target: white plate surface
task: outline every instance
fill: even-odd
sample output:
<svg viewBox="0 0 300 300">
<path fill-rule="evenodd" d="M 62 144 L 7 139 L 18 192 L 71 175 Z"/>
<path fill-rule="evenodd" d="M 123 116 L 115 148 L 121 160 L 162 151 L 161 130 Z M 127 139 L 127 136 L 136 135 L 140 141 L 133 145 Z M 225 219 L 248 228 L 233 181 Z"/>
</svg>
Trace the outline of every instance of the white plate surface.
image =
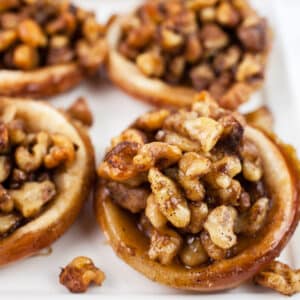
<svg viewBox="0 0 300 300">
<path fill-rule="evenodd" d="M 252 299 L 256 297 L 260 299 L 278 299 L 282 297 L 270 291 L 254 286 L 250 283 L 228 292 L 211 295 L 202 295 L 177 291 L 152 282 L 133 270 L 117 257 L 107 243 L 95 220 L 91 207 L 91 203 L 89 203 L 75 224 L 65 235 L 52 245 L 52 254 L 48 256 L 39 256 L 27 259 L 4 268 L 0 269 L 0 295 L 1 299 L 47 298 L 64 299 L 72 297 L 95 299 L 100 297 L 109 298 L 169 298 L 170 296 L 184 298 L 197 297 L 215 299 Z M 79 96 L 83 96 L 87 98 L 95 118 L 95 123 L 90 132 L 94 144 L 98 163 L 102 157 L 110 139 L 126 127 L 138 116 L 151 108 L 149 105 L 136 101 L 104 80 L 96 80 L 92 83 L 87 83 L 68 93 L 51 100 L 51 103 L 58 107 L 66 107 Z M 296 120 L 298 108 L 289 85 L 289 79 L 284 57 L 284 51 L 279 34 L 275 34 L 275 41 L 274 48 L 269 66 L 267 81 L 262 91 L 254 96 L 254 103 L 262 102 L 268 105 L 274 114 L 276 121 L 276 130 L 285 141 L 293 144 L 300 150 L 299 127 Z M 91 257 L 97 265 L 105 271 L 107 278 L 102 288 L 91 288 L 87 294 L 79 296 L 70 295 L 65 288 L 58 284 L 58 275 L 60 271 L 60 267 L 65 265 L 73 258 L 79 255 L 85 255 Z M 128 11 L 141 1 L 135 0 L 78 0 L 74 2 L 84 7 L 95 10 L 100 20 L 105 20 L 112 13 Z M 300 243 L 300 236 L 298 230 L 281 256 L 282 260 L 294 266 L 300 267 L 300 259 L 297 253 L 296 245 Z M 278 23 L 274 2 L 270 0 L 256 0 L 252 3 L 258 8 L 260 12 L 268 17 L 277 33 L 276 27 Z M 300 295 L 293 298 L 300 299 Z"/>
</svg>

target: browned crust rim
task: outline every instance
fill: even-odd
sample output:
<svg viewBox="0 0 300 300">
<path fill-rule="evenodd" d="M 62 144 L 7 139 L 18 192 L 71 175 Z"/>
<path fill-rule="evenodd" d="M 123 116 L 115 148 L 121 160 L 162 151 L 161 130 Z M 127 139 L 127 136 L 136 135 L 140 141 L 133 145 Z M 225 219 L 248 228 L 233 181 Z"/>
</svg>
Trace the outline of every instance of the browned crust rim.
<svg viewBox="0 0 300 300">
<path fill-rule="evenodd" d="M 21 227 L 9 236 L 0 241 L 0 266 L 13 262 L 22 258 L 30 256 L 36 253 L 40 250 L 51 245 L 57 239 L 70 227 L 77 217 L 82 208 L 84 203 L 88 200 L 89 195 L 94 182 L 95 174 L 94 150 L 86 130 L 80 123 L 72 120 L 62 113 L 50 106 L 44 103 L 23 99 L 0 98 L 0 106 L 13 105 L 17 105 L 24 115 L 29 119 L 35 110 L 32 122 L 40 118 L 43 122 L 42 129 L 48 126 L 52 132 L 56 132 L 65 133 L 71 136 L 80 147 L 79 154 L 81 161 L 73 165 L 56 178 L 57 183 L 61 186 L 60 194 L 46 211 L 34 220 Z M 67 187 L 73 187 L 76 191 L 69 194 Z M 50 118 L 54 121 L 47 125 Z M 61 179 L 64 183 L 59 183 Z"/>
<path fill-rule="evenodd" d="M 45 67 L 32 71 L 2 70 L 0 70 L 0 96 L 17 97 L 24 97 L 28 98 L 33 97 L 43 97 L 52 96 L 69 90 L 79 84 L 84 77 L 83 71 L 77 63 L 66 64 L 46 67 Z"/>
<path fill-rule="evenodd" d="M 142 74 L 139 70 L 136 65 L 121 55 L 117 50 L 117 45 L 121 32 L 120 24 L 123 17 L 117 17 L 110 26 L 107 35 L 107 40 L 109 47 L 109 56 L 107 65 L 107 69 L 109 77 L 114 83 L 126 92 L 136 98 L 150 103 L 157 106 L 174 107 L 182 107 L 190 105 L 194 97 L 199 91 L 188 87 L 177 85 L 173 86 L 166 83 L 161 80 L 149 78 Z M 253 84 L 241 83 L 241 89 L 240 93 L 244 93 L 242 103 L 236 103 L 230 104 L 227 99 L 231 94 L 233 87 L 228 90 L 219 101 L 222 106 L 229 109 L 234 109 L 241 104 L 249 100 L 252 93 L 261 88 L 262 84 Z M 269 46 L 263 56 L 264 64 L 266 64 L 269 53 L 271 49 L 272 33 L 269 27 Z"/>
<path fill-rule="evenodd" d="M 255 244 L 233 258 L 205 267 L 188 270 L 179 265 L 163 266 L 156 262 L 150 260 L 147 256 L 147 241 L 133 223 L 132 217 L 112 202 L 102 182 L 98 181 L 97 193 L 95 200 L 95 205 L 96 217 L 112 247 L 118 256 L 135 269 L 154 281 L 180 289 L 200 291 L 201 292 L 210 292 L 232 288 L 251 278 L 267 264 L 278 256 L 292 235 L 298 223 L 299 217 L 300 190 L 299 187 L 299 163 L 289 148 L 273 137 L 268 137 L 264 134 L 252 128 L 251 130 L 254 136 L 265 141 L 261 144 L 267 143 L 275 152 L 277 157 L 282 159 L 281 163 L 285 172 L 287 173 L 288 182 L 284 181 L 286 186 L 280 187 L 281 198 L 275 197 L 279 199 L 271 210 L 270 220 L 273 220 L 265 226 L 262 232 L 255 240 Z M 282 197 L 284 189 L 288 187 L 290 197 Z M 269 181 L 274 180 L 272 172 L 270 172 Z M 274 186 L 274 190 L 278 190 L 278 186 Z M 265 159 L 270 154 L 266 154 Z"/>
</svg>

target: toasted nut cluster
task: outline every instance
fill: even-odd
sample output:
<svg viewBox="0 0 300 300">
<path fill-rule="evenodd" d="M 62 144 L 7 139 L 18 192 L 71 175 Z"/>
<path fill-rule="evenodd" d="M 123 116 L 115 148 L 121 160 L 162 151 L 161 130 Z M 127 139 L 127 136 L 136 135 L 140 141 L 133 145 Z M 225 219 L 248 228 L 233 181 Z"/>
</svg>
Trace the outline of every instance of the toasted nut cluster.
<svg viewBox="0 0 300 300">
<path fill-rule="evenodd" d="M 93 283 L 96 285 L 101 286 L 105 279 L 105 275 L 100 269 L 96 267 L 91 259 L 87 257 L 81 256 L 73 259 L 70 264 L 63 268 L 59 276 L 60 283 L 70 290 L 70 292 L 75 293 L 82 293 L 86 292 L 90 285 Z"/>
<path fill-rule="evenodd" d="M 263 179 L 263 166 L 257 147 L 243 135 L 246 122 L 242 115 L 219 107 L 207 92 L 201 92 L 190 108 L 173 111 L 164 110 L 153 111 L 142 116 L 118 137 L 114 138 L 106 156 L 98 168 L 98 172 L 111 198 L 116 204 L 141 217 L 138 226 L 149 239 L 149 258 L 168 265 L 177 259 L 189 267 L 224 259 L 231 257 L 237 254 L 245 240 L 255 236 L 265 224 L 271 203 Z"/>
<path fill-rule="evenodd" d="M 13 6 L 9 5 L 1 5 L 0 16 L 0 42 L 1 64 L 1 69 L 33 70 L 41 67 L 76 62 L 81 66 L 83 70 L 89 73 L 94 72 L 105 59 L 107 50 L 104 38 L 106 28 L 96 22 L 95 15 L 91 12 L 86 11 L 73 5 L 67 1 L 61 1 L 57 0 L 51 1 L 43 0 L 35 1 L 17 0 Z M 8 3 L 12 1 L 4 0 L 3 3 Z"/>
<path fill-rule="evenodd" d="M 10 234 L 15 230 L 29 221 L 41 214 L 54 199 L 58 192 L 54 177 L 59 168 L 74 162 L 76 157 L 76 146 L 65 136 L 60 134 L 41 131 L 33 132 L 26 125 L 26 121 L 17 115 L 15 111 L 9 107 L 1 112 L 0 121 L 0 162 L 1 166 L 0 179 L 0 239 Z"/>
<path fill-rule="evenodd" d="M 249 6 L 246 0 L 239 1 L 221 0 L 212 1 L 154 0 L 148 0 L 137 9 L 134 14 L 124 18 L 121 23 L 122 35 L 119 42 L 118 49 L 121 54 L 135 63 L 141 72 L 147 77 L 158 78 L 170 84 L 193 86 L 198 91 L 209 90 L 216 99 L 225 107 L 234 108 L 246 100 L 245 91 L 247 87 L 251 90 L 263 82 L 265 65 L 270 45 L 270 30 L 265 19 L 260 17 Z"/>
<path fill-rule="evenodd" d="M 278 261 L 274 261 L 267 266 L 267 267 L 254 277 L 254 282 L 260 285 L 274 290 L 282 294 L 289 296 L 300 292 L 300 270 L 292 270 L 289 266 Z"/>
</svg>

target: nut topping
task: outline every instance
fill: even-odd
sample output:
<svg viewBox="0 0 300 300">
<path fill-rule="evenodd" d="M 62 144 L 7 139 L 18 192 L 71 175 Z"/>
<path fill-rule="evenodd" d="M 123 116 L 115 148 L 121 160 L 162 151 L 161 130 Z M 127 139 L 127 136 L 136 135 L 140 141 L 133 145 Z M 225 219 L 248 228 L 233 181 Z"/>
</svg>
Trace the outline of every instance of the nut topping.
<svg viewBox="0 0 300 300">
<path fill-rule="evenodd" d="M 242 115 L 220 108 L 208 93 L 202 92 L 195 100 L 191 107 L 175 111 L 163 109 L 144 114 L 119 136 L 114 139 L 103 161 L 97 171 L 110 197 L 116 204 L 138 217 L 137 226 L 149 240 L 148 257 L 163 264 L 182 263 L 190 268 L 203 264 L 209 264 L 215 261 L 224 260 L 237 255 L 240 248 L 244 246 L 244 237 L 254 236 L 260 232 L 267 221 L 270 204 L 267 190 L 264 184 L 264 171 L 259 152 L 254 143 L 244 137 L 246 122 Z"/>
<path fill-rule="evenodd" d="M 270 46 L 270 30 L 266 20 L 260 17 L 250 6 L 247 1 L 201 0 L 178 1 L 174 0 L 148 0 L 138 8 L 134 13 L 121 19 L 121 34 L 117 48 L 121 55 L 134 63 L 144 76 L 159 79 L 171 85 L 189 86 L 198 91 L 209 90 L 224 107 L 234 109 L 248 99 L 249 94 L 259 86 L 264 79 L 265 65 Z M 235 100 L 240 94 L 244 96 L 243 100 Z M 249 90 L 246 94 L 244 84 Z"/>
<path fill-rule="evenodd" d="M 5 4 L 0 4 L 0 51 L 3 56 L 1 67 L 4 69 L 14 69 L 28 71 L 37 69 L 48 66 L 72 63 L 77 63 L 83 70 L 89 74 L 95 72 L 106 57 L 107 51 L 107 47 L 104 38 L 106 30 L 106 26 L 101 26 L 96 20 L 94 14 L 83 10 L 66 1 L 11 1 L 4 0 Z"/>
<path fill-rule="evenodd" d="M 18 116 L 16 109 L 12 107 L 7 107 L 0 115 L 0 163 L 1 167 L 0 178 L 0 240 L 11 234 L 21 226 L 26 224 L 33 219 L 37 217 L 47 209 L 49 204 L 54 200 L 59 191 L 55 181 L 56 172 L 59 168 L 73 163 L 76 158 L 76 150 L 71 140 L 66 136 L 61 134 L 42 131 L 32 132 L 27 126 L 26 120 Z"/>
</svg>

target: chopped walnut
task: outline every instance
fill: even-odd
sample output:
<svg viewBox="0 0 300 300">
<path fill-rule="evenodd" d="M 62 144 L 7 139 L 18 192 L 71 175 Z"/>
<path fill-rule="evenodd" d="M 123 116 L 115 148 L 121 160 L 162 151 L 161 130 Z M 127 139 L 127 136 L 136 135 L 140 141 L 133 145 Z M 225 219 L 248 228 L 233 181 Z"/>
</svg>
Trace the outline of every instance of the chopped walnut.
<svg viewBox="0 0 300 300">
<path fill-rule="evenodd" d="M 163 124 L 166 119 L 170 114 L 169 110 L 162 109 L 160 110 L 146 113 L 135 121 L 135 126 L 143 130 L 148 131 L 154 131 L 162 127 Z"/>
<path fill-rule="evenodd" d="M 179 255 L 181 260 L 183 264 L 189 267 L 194 267 L 200 265 L 204 263 L 208 260 L 208 257 L 207 253 L 204 248 L 199 237 L 188 237 L 186 241 L 185 245 L 181 250 Z"/>
<path fill-rule="evenodd" d="M 34 171 L 35 170 L 39 168 L 42 164 L 44 159 L 47 154 L 49 145 L 50 144 L 49 135 L 45 132 L 41 132 L 37 134 L 36 138 L 36 142 L 32 148 L 30 149 L 24 146 L 19 146 L 16 150 L 15 155 L 15 159 L 18 167 L 22 170 L 26 172 Z"/>
<path fill-rule="evenodd" d="M 0 33 L 0 50 L 1 52 L 7 49 L 16 41 L 17 37 L 17 32 L 14 30 L 6 30 L 1 32 Z"/>
<path fill-rule="evenodd" d="M 200 117 L 193 120 L 189 120 L 185 121 L 183 125 L 188 135 L 193 139 L 199 142 L 201 146 L 203 151 L 208 152 L 215 146 L 221 136 L 223 130 L 223 126 L 221 124 L 210 118 L 204 117 Z"/>
<path fill-rule="evenodd" d="M 140 145 L 139 143 L 125 141 L 120 143 L 107 153 L 103 163 L 102 163 L 98 169 L 98 174 L 103 177 L 108 179 L 112 179 L 118 181 L 127 180 L 135 177 L 138 172 L 135 165 L 133 165 L 133 159 L 138 152 Z"/>
<path fill-rule="evenodd" d="M 165 67 L 164 62 L 161 56 L 157 53 L 153 51 L 144 53 L 138 55 L 136 59 L 136 63 L 140 70 L 146 75 L 150 77 L 159 77 L 164 73 L 164 69 Z"/>
<path fill-rule="evenodd" d="M 153 194 L 151 194 L 147 199 L 147 204 L 145 210 L 145 214 L 146 216 L 149 220 L 152 225 L 156 228 L 160 228 L 164 227 L 167 223 L 168 220 L 167 219 L 161 212 Z"/>
<path fill-rule="evenodd" d="M 169 145 L 165 143 L 157 142 L 152 142 L 154 143 L 149 143 L 142 146 L 139 150 L 137 154 L 133 159 L 134 166 L 140 171 L 145 171 L 157 165 L 164 167 L 166 167 L 175 163 L 181 158 L 182 154 L 181 150 L 176 146 Z"/>
<path fill-rule="evenodd" d="M 265 50 L 268 46 L 268 32 L 267 23 L 265 19 L 251 16 L 244 20 L 243 24 L 239 27 L 238 32 L 238 36 L 241 41 L 243 45 L 247 50 L 257 52 Z"/>
<path fill-rule="evenodd" d="M 14 207 L 14 203 L 12 198 L 6 189 L 1 185 L 0 186 L 0 211 L 4 213 L 10 213 L 13 211 Z"/>
<path fill-rule="evenodd" d="M 82 293 L 86 292 L 90 285 L 93 283 L 100 287 L 105 279 L 105 275 L 100 269 L 96 267 L 91 259 L 87 257 L 81 256 L 74 259 L 64 268 L 61 271 L 59 278 L 60 283 L 68 288 L 70 292 L 75 293 Z"/>
<path fill-rule="evenodd" d="M 210 212 L 206 221 L 203 226 L 209 233 L 210 237 L 214 244 L 223 249 L 229 249 L 237 243 L 237 237 L 234 232 L 234 224 L 237 218 L 237 214 L 236 210 L 232 207 L 222 205 L 214 209 Z"/>
<path fill-rule="evenodd" d="M 66 136 L 59 134 L 53 134 L 52 133 L 51 138 L 53 145 L 50 149 L 48 154 L 44 157 L 44 162 L 45 166 L 50 169 L 54 168 L 63 163 L 71 163 L 74 161 L 75 157 L 75 148 L 73 143 Z"/>
<path fill-rule="evenodd" d="M 178 180 L 184 189 L 186 196 L 193 201 L 200 201 L 204 199 L 205 194 L 205 190 L 203 184 L 198 179 L 210 171 L 211 163 L 209 159 L 194 152 L 190 152 L 184 154 L 179 163 L 179 176 Z"/>
<path fill-rule="evenodd" d="M 152 168 L 149 172 L 148 179 L 151 184 L 151 188 L 155 199 L 158 204 L 160 210 L 171 223 L 178 228 L 182 228 L 187 226 L 190 222 L 191 214 L 186 199 L 182 195 L 179 189 L 174 182 L 167 177 L 162 174 L 158 169 Z"/>
<path fill-rule="evenodd" d="M 41 47 L 45 46 L 47 42 L 47 38 L 45 34 L 43 33 L 42 29 L 37 22 L 34 21 L 30 19 L 26 19 L 20 23 L 18 27 L 18 33 L 20 37 L 21 41 L 22 41 L 26 44 L 33 47 Z"/>
<path fill-rule="evenodd" d="M 265 223 L 269 206 L 269 202 L 268 198 L 261 198 L 257 200 L 256 201 L 248 211 L 238 217 L 237 221 L 235 225 L 235 231 L 239 233 L 242 233 L 248 235 L 252 235 L 256 233 L 262 228 Z"/>
<path fill-rule="evenodd" d="M 82 97 L 80 97 L 67 109 L 67 113 L 74 119 L 78 120 L 83 124 L 90 127 L 93 123 L 93 117 L 91 112 L 88 106 L 86 99 Z"/>
<path fill-rule="evenodd" d="M 189 208 L 191 212 L 191 218 L 190 222 L 188 226 L 184 228 L 185 231 L 190 233 L 195 234 L 199 233 L 203 228 L 204 222 L 206 221 L 209 211 L 207 204 L 203 202 L 192 202 L 189 204 Z"/>
<path fill-rule="evenodd" d="M 124 131 L 120 134 L 120 135 L 112 139 L 111 143 L 111 147 L 113 148 L 122 142 L 131 142 L 136 143 L 142 145 L 147 141 L 147 137 L 142 131 L 135 129 L 128 129 Z"/>
<path fill-rule="evenodd" d="M 229 3 L 231 2 L 227 2 L 223 1 L 225 2 L 221 2 L 217 9 L 216 14 L 216 18 L 219 23 L 225 26 L 232 27 L 237 26 L 240 21 L 240 16 L 239 12 L 235 9 L 236 8 Z"/>
<path fill-rule="evenodd" d="M 41 210 L 44 205 L 55 197 L 56 193 L 56 188 L 54 184 L 50 181 L 44 181 L 39 183 L 37 182 L 28 182 L 23 185 L 20 189 L 14 190 L 9 190 L 9 195 L 13 200 L 16 207 L 22 214 L 25 218 L 32 217 L 36 216 Z"/>
<path fill-rule="evenodd" d="M 212 68 L 209 64 L 200 64 L 200 65 L 193 67 L 190 72 L 190 77 L 192 81 L 194 86 L 200 91 L 205 89 L 215 80 L 215 76 L 214 72 Z"/>
<path fill-rule="evenodd" d="M 169 51 L 173 50 L 179 47 L 183 44 L 184 40 L 182 36 L 179 34 L 171 30 L 163 28 L 161 32 L 160 31 L 161 37 L 161 45 L 164 50 Z"/>
<path fill-rule="evenodd" d="M 14 214 L 3 214 L 5 215 L 0 214 L 0 236 L 6 234 L 15 228 L 16 228 L 20 220 L 20 217 Z"/>
<path fill-rule="evenodd" d="M 150 247 L 148 254 L 151 260 L 158 260 L 161 264 L 166 265 L 170 264 L 178 253 L 182 244 L 182 240 L 179 234 L 176 233 L 176 231 L 166 228 L 158 230 L 154 230 L 151 236 Z"/>
<path fill-rule="evenodd" d="M 228 255 L 227 250 L 223 249 L 222 248 L 217 246 L 211 239 L 209 233 L 206 231 L 202 231 L 201 235 L 200 236 L 201 242 L 203 246 L 203 247 L 210 258 L 216 261 L 219 261 L 225 259 L 227 256 Z"/>
<path fill-rule="evenodd" d="M 204 25 L 201 31 L 201 37 L 203 41 L 203 44 L 206 50 L 210 51 L 208 52 L 213 52 L 223 48 L 228 45 L 229 40 L 227 34 L 218 25 L 209 24 L 205 25 Z"/>
<path fill-rule="evenodd" d="M 161 130 L 157 132 L 156 139 L 159 141 L 163 141 L 171 145 L 177 146 L 179 148 L 184 152 L 193 152 L 202 150 L 200 144 L 174 132 L 166 130 Z"/>
<path fill-rule="evenodd" d="M 191 9 L 197 10 L 200 9 L 210 6 L 212 6 L 216 4 L 218 0 L 188 0 L 188 7 Z"/>
<path fill-rule="evenodd" d="M 257 55 L 255 56 L 250 54 L 246 54 L 237 69 L 236 76 L 236 80 L 239 82 L 243 82 L 257 78 L 261 77 L 263 73 L 263 69 L 264 67 L 261 61 L 261 57 Z"/>
<path fill-rule="evenodd" d="M 136 188 L 133 188 L 121 183 L 111 181 L 107 184 L 108 190 L 109 188 L 110 195 L 115 202 L 122 207 L 125 208 L 133 213 L 136 213 L 141 211 L 146 208 L 146 202 L 149 195 L 149 191 L 145 188 L 140 187 Z"/>
<path fill-rule="evenodd" d="M 247 141 L 245 141 L 242 149 L 243 163 L 243 175 L 247 180 L 252 181 L 259 181 L 261 178 L 263 174 L 262 162 L 258 154 L 258 151 L 255 146 Z"/>
<path fill-rule="evenodd" d="M 240 59 L 241 55 L 241 51 L 237 46 L 233 46 L 224 51 L 217 55 L 216 56 L 213 63 L 214 67 L 217 72 L 222 72 L 233 68 L 236 67 Z"/>
<path fill-rule="evenodd" d="M 4 182 L 8 177 L 10 175 L 11 169 L 11 164 L 10 160 L 8 156 L 0 156 L 0 183 Z"/>
<path fill-rule="evenodd" d="M 9 132 L 7 127 L 4 123 L 0 122 L 0 154 L 7 154 L 9 150 L 10 145 L 9 140 Z"/>
<path fill-rule="evenodd" d="M 290 296 L 296 293 L 300 292 L 300 270 L 294 270 L 287 265 L 282 263 L 278 261 L 274 261 L 271 263 L 254 277 L 254 282 L 260 285 L 274 290 L 284 295 Z"/>
</svg>

